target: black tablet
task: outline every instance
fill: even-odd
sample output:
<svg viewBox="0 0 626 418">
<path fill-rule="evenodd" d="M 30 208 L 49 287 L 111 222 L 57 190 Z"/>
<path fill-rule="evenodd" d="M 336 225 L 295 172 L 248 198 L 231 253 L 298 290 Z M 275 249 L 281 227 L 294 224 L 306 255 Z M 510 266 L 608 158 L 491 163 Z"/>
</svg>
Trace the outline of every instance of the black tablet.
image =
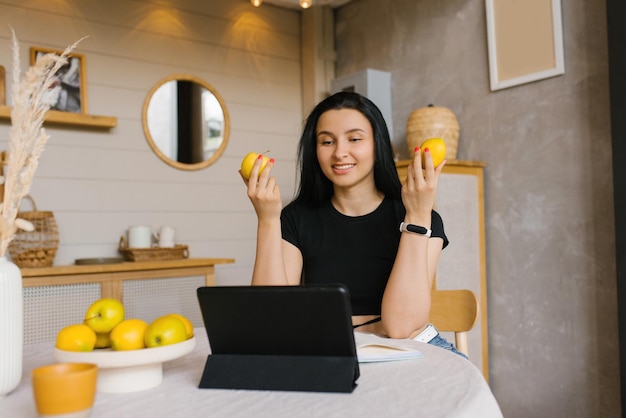
<svg viewBox="0 0 626 418">
<path fill-rule="evenodd" d="M 334 392 L 351 392 L 355 387 L 359 371 L 351 319 L 352 314 L 348 290 L 344 285 L 325 285 L 277 286 L 229 286 L 201 287 L 196 290 L 211 350 L 199 387 L 212 388 L 283 390 Z"/>
</svg>

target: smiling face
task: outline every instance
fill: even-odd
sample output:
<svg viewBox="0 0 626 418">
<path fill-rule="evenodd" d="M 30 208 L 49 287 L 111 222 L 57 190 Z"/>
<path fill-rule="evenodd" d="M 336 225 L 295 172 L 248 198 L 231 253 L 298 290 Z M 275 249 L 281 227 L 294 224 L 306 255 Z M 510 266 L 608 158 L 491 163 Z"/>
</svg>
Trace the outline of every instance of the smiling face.
<svg viewBox="0 0 626 418">
<path fill-rule="evenodd" d="M 375 145 L 372 127 L 368 119 L 358 111 L 353 109 L 328 110 L 320 116 L 317 125 L 316 135 L 317 143 L 316 148 L 317 158 L 324 174 L 336 187 L 348 188 L 360 185 L 365 185 L 375 189 L 373 172 L 375 159 Z"/>
</svg>

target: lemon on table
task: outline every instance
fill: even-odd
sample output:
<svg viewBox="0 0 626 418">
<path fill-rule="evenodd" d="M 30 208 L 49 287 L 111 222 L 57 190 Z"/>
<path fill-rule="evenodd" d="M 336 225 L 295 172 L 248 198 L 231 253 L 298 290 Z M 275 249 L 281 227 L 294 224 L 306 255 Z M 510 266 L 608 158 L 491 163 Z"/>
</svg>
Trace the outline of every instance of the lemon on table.
<svg viewBox="0 0 626 418">
<path fill-rule="evenodd" d="M 171 316 L 177 318 L 181 320 L 185 326 L 186 331 L 187 339 L 189 339 L 194 336 L 193 324 L 192 323 L 189 319 L 182 315 L 177 313 L 171 313 L 165 316 Z"/>
<path fill-rule="evenodd" d="M 58 332 L 56 340 L 56 347 L 61 350 L 70 351 L 93 351 L 97 339 L 96 334 L 89 326 L 82 324 L 74 324 L 65 327 Z"/>
<path fill-rule="evenodd" d="M 430 138 L 423 142 L 420 146 L 422 153 L 422 167 L 425 168 L 425 160 L 424 149 L 428 148 L 433 160 L 434 167 L 436 167 L 445 159 L 446 153 L 446 146 L 442 138 Z"/>
<path fill-rule="evenodd" d="M 144 337 L 148 324 L 144 321 L 140 319 L 127 319 L 124 320 L 114 327 L 110 334 L 111 348 L 116 351 L 135 350 L 145 348 Z"/>
</svg>

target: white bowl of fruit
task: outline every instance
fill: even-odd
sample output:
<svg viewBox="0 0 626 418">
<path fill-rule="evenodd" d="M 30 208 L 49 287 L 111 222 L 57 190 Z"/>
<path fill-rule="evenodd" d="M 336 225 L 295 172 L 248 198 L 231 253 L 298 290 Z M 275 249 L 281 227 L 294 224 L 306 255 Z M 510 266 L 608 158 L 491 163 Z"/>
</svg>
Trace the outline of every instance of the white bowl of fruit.
<svg viewBox="0 0 626 418">
<path fill-rule="evenodd" d="M 97 391 L 105 393 L 121 393 L 141 391 L 157 386 L 162 382 L 163 376 L 162 364 L 190 353 L 196 345 L 192 323 L 184 316 L 174 313 L 157 318 L 149 324 L 140 319 L 124 319 L 124 307 L 120 301 L 105 298 L 94 302 L 87 311 L 83 324 L 74 324 L 61 329 L 57 335 L 54 357 L 58 362 L 91 363 L 98 365 L 98 374 Z"/>
</svg>

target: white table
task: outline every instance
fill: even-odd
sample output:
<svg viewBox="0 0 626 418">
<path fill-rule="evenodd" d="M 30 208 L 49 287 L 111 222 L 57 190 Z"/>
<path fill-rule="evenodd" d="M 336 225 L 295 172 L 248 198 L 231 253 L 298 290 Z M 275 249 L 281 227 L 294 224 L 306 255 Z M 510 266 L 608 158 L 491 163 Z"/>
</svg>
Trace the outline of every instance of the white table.
<svg viewBox="0 0 626 418">
<path fill-rule="evenodd" d="M 197 345 L 192 353 L 164 364 L 164 378 L 160 386 L 145 391 L 122 394 L 98 393 L 91 417 L 133 418 L 138 417 L 182 417 L 186 418 L 201 417 L 341 417 L 476 417 L 485 418 L 502 416 L 499 406 L 479 370 L 470 362 L 443 349 L 424 344 L 422 351 L 425 357 L 419 359 L 381 363 L 360 364 L 361 375 L 357 381 L 358 387 L 350 394 L 233 390 L 197 389 L 209 349 L 205 329 L 196 329 Z M 0 401 L 0 417 L 33 418 L 37 416 L 33 400 L 30 373 L 33 368 L 54 362 L 52 342 L 25 346 L 24 355 L 23 378 L 16 390 Z"/>
</svg>

